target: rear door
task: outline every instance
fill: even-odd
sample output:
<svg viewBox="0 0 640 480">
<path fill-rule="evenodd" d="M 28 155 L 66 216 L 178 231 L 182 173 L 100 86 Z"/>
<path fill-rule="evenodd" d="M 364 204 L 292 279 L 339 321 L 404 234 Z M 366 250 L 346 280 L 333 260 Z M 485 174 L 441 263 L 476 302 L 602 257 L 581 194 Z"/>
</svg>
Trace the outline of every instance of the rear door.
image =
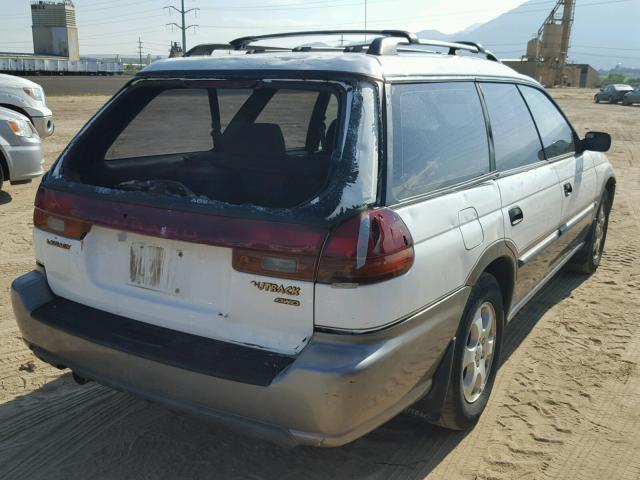
<svg viewBox="0 0 640 480">
<path fill-rule="evenodd" d="M 518 309 L 518 303 L 543 279 L 554 259 L 561 219 L 562 198 L 558 188 L 558 178 L 554 167 L 546 161 L 539 136 L 529 111 L 517 87 L 508 83 L 482 83 L 481 88 L 489 116 L 494 147 L 496 168 L 499 174 L 497 182 L 500 192 L 505 233 L 505 237 L 515 249 L 518 260 L 518 269 L 513 301 L 514 309 Z"/>
<path fill-rule="evenodd" d="M 593 160 L 588 154 L 576 153 L 574 131 L 556 105 L 540 90 L 526 86 L 519 86 L 533 116 L 540 134 L 546 156 L 558 175 L 560 192 L 562 203 L 559 248 L 557 250 L 558 260 L 575 248 L 577 243 L 583 240 L 593 218 L 596 196 L 596 175 Z"/>
</svg>

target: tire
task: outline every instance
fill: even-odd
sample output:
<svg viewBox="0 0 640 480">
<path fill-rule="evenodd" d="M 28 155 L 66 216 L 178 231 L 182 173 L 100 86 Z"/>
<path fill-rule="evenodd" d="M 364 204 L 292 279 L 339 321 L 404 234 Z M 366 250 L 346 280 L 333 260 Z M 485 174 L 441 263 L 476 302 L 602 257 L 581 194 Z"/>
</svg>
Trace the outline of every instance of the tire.
<svg viewBox="0 0 640 480">
<path fill-rule="evenodd" d="M 0 166 L 0 191 L 2 191 L 2 188 L 4 180 L 4 174 L 3 169 L 1 164 Z M 0 156 L 1 158 L 1 153 Z"/>
<path fill-rule="evenodd" d="M 594 103 L 598 104 L 599 102 L 600 104 L 600 100 L 598 96 L 596 96 L 598 95 L 594 96 Z"/>
<path fill-rule="evenodd" d="M 598 210 L 595 218 L 590 228 L 590 231 L 584 249 L 578 252 L 568 265 L 570 270 L 581 273 L 592 274 L 596 271 L 600 263 L 605 244 L 608 227 L 609 215 L 611 207 L 608 191 L 604 190 L 598 205 Z"/>
<path fill-rule="evenodd" d="M 464 430 L 473 426 L 477 421 L 486 407 L 500 362 L 504 325 L 504 310 L 502 294 L 497 281 L 491 274 L 483 273 L 471 292 L 461 320 L 455 342 L 453 365 L 449 387 L 439 420 L 434 423 L 442 427 L 455 430 Z M 482 383 L 475 374 L 483 371 L 489 370 Z M 478 330 L 480 324 L 485 331 Z M 469 348 L 470 344 L 476 348 Z M 488 350 L 493 353 L 487 355 Z"/>
</svg>

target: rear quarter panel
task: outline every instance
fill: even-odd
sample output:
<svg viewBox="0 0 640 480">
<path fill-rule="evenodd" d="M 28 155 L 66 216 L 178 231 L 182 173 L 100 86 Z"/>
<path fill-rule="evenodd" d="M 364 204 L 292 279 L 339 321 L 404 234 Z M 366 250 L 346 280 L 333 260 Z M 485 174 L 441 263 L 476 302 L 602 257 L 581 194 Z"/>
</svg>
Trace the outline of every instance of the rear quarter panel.
<svg viewBox="0 0 640 480">
<path fill-rule="evenodd" d="M 413 238 L 415 258 L 412 268 L 405 274 L 389 281 L 352 288 L 338 288 L 331 285 L 316 284 L 315 319 L 316 326 L 346 330 L 366 331 L 394 323 L 453 293 L 464 286 L 467 278 L 483 252 L 492 244 L 504 238 L 504 227 L 500 204 L 500 197 L 497 185 L 491 180 L 471 188 L 442 195 L 405 206 L 396 207 L 396 211 L 406 224 Z M 475 209 L 478 219 L 468 215 L 468 209 Z"/>
</svg>

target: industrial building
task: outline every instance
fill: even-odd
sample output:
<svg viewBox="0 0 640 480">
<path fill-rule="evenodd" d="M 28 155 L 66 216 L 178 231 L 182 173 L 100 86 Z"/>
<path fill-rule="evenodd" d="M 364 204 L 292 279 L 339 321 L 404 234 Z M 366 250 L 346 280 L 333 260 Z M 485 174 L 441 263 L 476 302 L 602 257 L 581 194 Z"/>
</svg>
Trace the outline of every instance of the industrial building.
<svg viewBox="0 0 640 480">
<path fill-rule="evenodd" d="M 526 53 L 521 59 L 502 61 L 522 74 L 530 76 L 546 86 L 573 86 L 587 88 L 593 88 L 598 80 L 598 73 L 591 65 L 567 63 L 571 30 L 574 18 L 575 0 L 558 0 L 553 8 L 539 29 L 535 37 L 528 42 Z"/>
<path fill-rule="evenodd" d="M 595 68 L 587 64 L 576 64 L 568 63 L 563 66 L 561 72 L 560 83 L 556 83 L 556 72 L 537 61 L 525 59 L 503 60 L 501 61 L 520 73 L 527 75 L 535 79 L 547 87 L 556 86 L 561 86 L 587 88 L 594 88 L 599 79 L 599 73 Z"/>
<path fill-rule="evenodd" d="M 0 53 L 0 73 L 21 74 L 104 74 L 109 75 L 123 73 L 123 65 L 119 62 L 105 62 L 98 59 L 81 58 L 80 53 L 76 20 L 75 7 L 71 0 L 32 0 L 31 7 L 34 54 L 14 53 Z"/>
<path fill-rule="evenodd" d="M 35 54 L 51 55 L 65 57 L 70 60 L 80 60 L 80 55 L 78 39 L 78 31 L 76 23 L 75 9 L 73 3 L 69 0 L 54 3 L 42 1 L 31 3 L 33 44 Z"/>
</svg>

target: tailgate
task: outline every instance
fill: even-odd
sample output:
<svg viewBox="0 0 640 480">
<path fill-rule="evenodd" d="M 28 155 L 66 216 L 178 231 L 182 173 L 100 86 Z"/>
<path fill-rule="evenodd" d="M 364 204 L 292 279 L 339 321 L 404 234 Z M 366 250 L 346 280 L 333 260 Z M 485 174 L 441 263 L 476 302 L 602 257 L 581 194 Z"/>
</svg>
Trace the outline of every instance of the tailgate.
<svg viewBox="0 0 640 480">
<path fill-rule="evenodd" d="M 34 227 L 34 247 L 37 260 L 45 266 L 49 285 L 56 295 L 103 311 L 159 326 L 204 337 L 237 343 L 287 354 L 298 353 L 313 334 L 313 282 L 281 278 L 237 271 L 232 264 L 234 245 L 241 245 L 245 250 L 250 241 L 242 236 L 255 235 L 255 229 L 237 227 L 257 221 L 197 215 L 192 224 L 203 233 L 200 243 L 144 234 L 133 230 L 142 224 L 146 230 L 154 222 L 155 208 L 84 199 L 74 203 L 72 218 L 80 218 L 92 226 L 82 240 L 76 240 Z M 164 211 L 161 232 L 168 236 L 184 230 L 183 225 L 195 214 Z M 259 230 L 263 242 L 271 246 L 280 241 L 287 224 L 276 224 L 270 231 L 262 221 Z M 55 209 L 63 208 L 66 194 L 56 193 Z M 124 217 L 129 218 L 125 225 L 104 226 Z M 324 235 L 317 232 L 317 246 L 318 252 Z M 92 202 L 100 202 L 100 210 L 92 209 Z M 226 242 L 229 246 L 209 244 Z M 100 218 L 91 218 L 96 210 Z M 69 218 L 69 211 L 62 216 Z"/>
</svg>

